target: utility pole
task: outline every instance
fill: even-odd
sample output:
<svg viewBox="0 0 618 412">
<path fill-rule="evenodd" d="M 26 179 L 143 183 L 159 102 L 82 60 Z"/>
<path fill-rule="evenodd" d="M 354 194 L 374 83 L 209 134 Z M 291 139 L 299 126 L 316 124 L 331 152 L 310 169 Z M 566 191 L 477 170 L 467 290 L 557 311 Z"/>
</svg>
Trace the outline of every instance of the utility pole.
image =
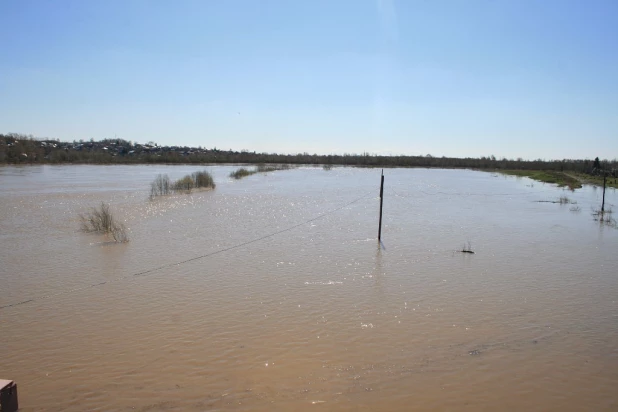
<svg viewBox="0 0 618 412">
<path fill-rule="evenodd" d="M 381 236 L 382 220 L 383 200 L 383 193 L 384 181 L 383 168 L 382 170 L 381 178 L 380 197 L 380 208 L 379 221 L 379 225 L 378 240 L 381 241 Z"/>
</svg>

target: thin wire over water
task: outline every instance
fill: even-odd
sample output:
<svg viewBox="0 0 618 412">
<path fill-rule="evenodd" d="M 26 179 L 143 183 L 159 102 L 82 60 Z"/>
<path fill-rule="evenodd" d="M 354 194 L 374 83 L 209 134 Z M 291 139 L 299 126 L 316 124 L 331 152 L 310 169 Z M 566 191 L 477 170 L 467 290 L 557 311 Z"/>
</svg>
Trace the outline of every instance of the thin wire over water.
<svg viewBox="0 0 618 412">
<path fill-rule="evenodd" d="M 177 266 L 216 255 L 254 243 L 289 231 L 327 216 L 358 202 L 375 191 L 372 190 L 350 202 L 312 218 L 289 227 L 254 239 L 209 253 L 198 256 L 178 262 L 163 265 L 135 273 L 119 277 L 109 280 L 67 290 L 52 294 L 45 295 L 10 304 L 0 306 L 0 310 L 27 304 L 36 301 L 55 297 L 84 290 L 94 287 L 100 286 L 109 283 L 133 277 L 143 276 L 166 268 Z"/>
</svg>

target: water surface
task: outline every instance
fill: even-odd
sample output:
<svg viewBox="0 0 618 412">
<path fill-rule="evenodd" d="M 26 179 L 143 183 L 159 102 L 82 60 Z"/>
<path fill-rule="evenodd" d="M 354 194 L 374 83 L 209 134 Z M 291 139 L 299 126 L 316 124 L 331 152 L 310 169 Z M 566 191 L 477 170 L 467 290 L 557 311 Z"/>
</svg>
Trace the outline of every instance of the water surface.
<svg viewBox="0 0 618 412">
<path fill-rule="evenodd" d="M 255 175 L 236 182 L 227 177 L 233 166 L 208 166 L 218 184 L 215 190 L 148 201 L 149 184 L 159 172 L 174 179 L 203 168 L 194 166 L 40 166 L 0 168 L 0 361 L 0 377 L 17 381 L 23 411 L 142 410 L 610 410 L 618 409 L 618 255 L 618 230 L 592 221 L 591 210 L 600 206 L 601 190 L 588 187 L 572 192 L 528 180 L 463 170 L 385 169 L 383 245 L 377 244 L 380 170 L 306 168 Z M 129 228 L 130 243 L 112 244 L 102 237 L 79 232 L 78 216 L 102 201 L 108 202 Z M 564 195 L 577 202 L 580 212 L 571 212 L 571 206 L 540 202 Z M 605 194 L 610 207 L 618 202 L 615 190 Z M 476 254 L 457 253 L 468 241 Z"/>
</svg>

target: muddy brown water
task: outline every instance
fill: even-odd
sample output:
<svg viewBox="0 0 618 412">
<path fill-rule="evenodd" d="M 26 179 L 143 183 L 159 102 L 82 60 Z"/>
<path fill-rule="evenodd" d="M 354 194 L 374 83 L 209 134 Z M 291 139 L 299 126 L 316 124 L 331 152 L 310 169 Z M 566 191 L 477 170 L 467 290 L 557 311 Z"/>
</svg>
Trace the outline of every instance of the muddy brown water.
<svg viewBox="0 0 618 412">
<path fill-rule="evenodd" d="M 525 179 L 462 170 L 388 169 L 385 173 L 383 245 L 376 243 L 380 170 L 337 168 L 329 171 L 309 167 L 252 176 L 236 182 L 226 178 L 233 166 L 208 166 L 218 184 L 215 190 L 148 201 L 149 184 L 159 172 L 178 178 L 203 166 L 37 166 L 0 168 L 0 377 L 17 381 L 23 411 L 292 410 L 617 410 L 618 402 L 618 230 L 593 221 L 590 210 L 600 205 L 601 190 L 587 187 L 573 193 Z M 78 232 L 78 215 L 101 202 L 109 202 L 114 212 L 125 220 L 132 241 L 114 245 L 102 237 Z M 569 211 L 571 206 L 536 202 L 566 195 L 580 206 L 580 212 Z M 474 255 L 455 252 L 470 241 Z M 612 189 L 605 197 L 611 208 L 618 198 Z"/>
</svg>

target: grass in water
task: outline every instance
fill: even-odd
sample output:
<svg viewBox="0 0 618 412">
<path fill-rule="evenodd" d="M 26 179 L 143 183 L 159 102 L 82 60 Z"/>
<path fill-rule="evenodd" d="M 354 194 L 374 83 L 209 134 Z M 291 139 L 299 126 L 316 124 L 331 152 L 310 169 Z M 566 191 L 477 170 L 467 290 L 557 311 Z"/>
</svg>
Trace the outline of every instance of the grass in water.
<svg viewBox="0 0 618 412">
<path fill-rule="evenodd" d="M 603 225 L 605 225 L 613 228 L 618 229 L 618 224 L 612 215 L 613 211 L 610 207 L 609 209 L 601 210 L 599 209 L 592 212 L 593 219 Z"/>
<path fill-rule="evenodd" d="M 172 186 L 174 191 L 178 192 L 182 191 L 189 192 L 195 187 L 195 183 L 191 176 L 187 175 L 182 178 L 174 182 Z"/>
<path fill-rule="evenodd" d="M 459 249 L 459 252 L 464 253 L 474 254 L 475 252 L 472 250 L 471 243 L 469 240 L 466 245 L 465 243 L 460 251 Z"/>
<path fill-rule="evenodd" d="M 242 167 L 232 172 L 231 172 L 229 176 L 237 180 L 241 179 L 248 176 L 258 173 L 264 173 L 276 171 L 281 170 L 287 170 L 293 167 L 287 164 L 275 165 L 270 165 L 260 164 L 253 169 L 249 169 Z"/>
<path fill-rule="evenodd" d="M 151 200 L 159 196 L 165 196 L 171 194 L 172 188 L 172 184 L 168 175 L 166 173 L 165 175 L 159 174 L 151 184 L 151 191 L 150 198 Z"/>
<path fill-rule="evenodd" d="M 151 184 L 151 190 L 150 199 L 152 200 L 157 197 L 169 195 L 175 192 L 190 192 L 194 189 L 199 188 L 210 188 L 214 189 L 216 185 L 210 173 L 206 171 L 200 171 L 184 177 L 172 183 L 168 175 L 158 175 Z"/>
<path fill-rule="evenodd" d="M 561 172 L 553 171 L 518 170 L 505 170 L 500 172 L 504 174 L 523 177 L 528 177 L 534 180 L 547 183 L 555 184 L 561 187 L 567 186 L 569 189 L 574 190 L 582 187 L 581 182 L 576 178 Z"/>
<path fill-rule="evenodd" d="M 569 174 L 578 179 L 584 183 L 598 186 L 603 187 L 603 176 L 595 176 L 587 174 L 582 173 L 570 172 Z M 609 187 L 618 189 L 618 178 L 612 177 L 606 177 L 606 187 Z"/>
<path fill-rule="evenodd" d="M 193 172 L 192 177 L 193 181 L 196 188 L 215 188 L 216 186 L 214 180 L 209 172 L 204 171 Z"/>
<path fill-rule="evenodd" d="M 102 202 L 100 206 L 96 208 L 92 208 L 91 211 L 84 215 L 80 215 L 80 227 L 82 231 L 90 233 L 97 233 L 111 235 L 115 242 L 128 242 L 128 236 L 126 232 L 126 228 L 123 223 L 119 222 L 114 216 L 111 211 L 109 205 Z"/>
<path fill-rule="evenodd" d="M 562 196 L 557 200 L 540 200 L 536 202 L 543 203 L 552 203 L 564 205 L 567 204 L 577 204 L 577 202 L 572 200 L 566 196 Z"/>
<path fill-rule="evenodd" d="M 244 177 L 249 176 L 257 172 L 250 170 L 249 170 L 245 168 L 240 168 L 230 173 L 230 177 L 231 177 L 238 180 L 238 179 L 242 179 Z"/>
</svg>

